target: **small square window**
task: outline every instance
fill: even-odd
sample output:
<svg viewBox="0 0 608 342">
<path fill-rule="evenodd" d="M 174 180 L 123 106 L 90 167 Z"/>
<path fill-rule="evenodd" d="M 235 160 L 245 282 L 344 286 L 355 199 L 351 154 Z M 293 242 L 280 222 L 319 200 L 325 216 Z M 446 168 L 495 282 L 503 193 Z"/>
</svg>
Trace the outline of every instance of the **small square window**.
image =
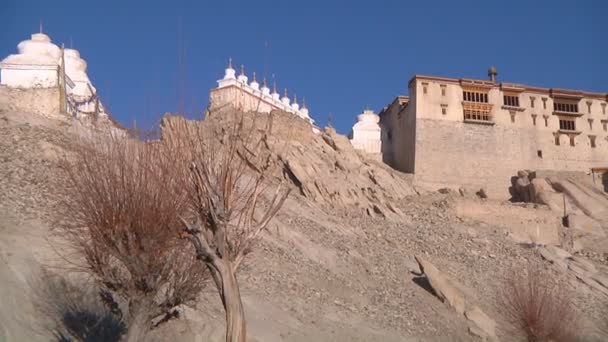
<svg viewBox="0 0 608 342">
<path fill-rule="evenodd" d="M 543 158 L 542 150 L 537 150 L 537 155 L 539 158 Z"/>
</svg>

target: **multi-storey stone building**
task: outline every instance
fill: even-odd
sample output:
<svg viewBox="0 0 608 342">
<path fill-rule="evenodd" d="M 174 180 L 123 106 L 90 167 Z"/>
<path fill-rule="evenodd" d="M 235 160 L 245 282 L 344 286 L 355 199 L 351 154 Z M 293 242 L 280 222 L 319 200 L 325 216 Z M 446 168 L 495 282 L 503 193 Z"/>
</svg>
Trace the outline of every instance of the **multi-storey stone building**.
<svg viewBox="0 0 608 342">
<path fill-rule="evenodd" d="M 396 169 L 413 174 L 418 182 L 434 187 L 453 186 L 484 186 L 497 197 L 507 197 L 511 177 L 520 169 L 584 171 L 608 165 L 608 94 L 571 90 L 543 88 L 511 83 L 496 82 L 496 69 L 492 68 L 488 72 L 490 80 L 461 79 L 416 75 L 409 81 L 409 96 L 399 96 L 381 111 L 382 141 L 383 160 Z"/>
</svg>

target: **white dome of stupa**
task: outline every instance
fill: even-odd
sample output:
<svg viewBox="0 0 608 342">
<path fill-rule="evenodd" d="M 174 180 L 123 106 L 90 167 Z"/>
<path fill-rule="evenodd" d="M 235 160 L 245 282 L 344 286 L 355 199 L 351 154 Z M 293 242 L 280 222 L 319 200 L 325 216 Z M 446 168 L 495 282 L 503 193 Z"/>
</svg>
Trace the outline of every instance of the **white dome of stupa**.
<svg viewBox="0 0 608 342">
<path fill-rule="evenodd" d="M 85 60 L 81 58 L 78 50 L 72 49 L 64 49 L 64 59 L 66 74 L 76 85 L 72 91 L 75 95 L 86 96 L 91 96 L 96 91 L 91 82 L 86 72 L 87 68 L 87 64 Z M 90 88 L 89 90 L 87 84 Z"/>
<path fill-rule="evenodd" d="M 40 33 L 31 34 L 31 39 L 20 42 L 17 47 L 19 53 L 10 55 L 3 60 L 2 63 L 9 64 L 34 65 L 58 65 L 61 55 L 61 51 L 59 47 L 51 42 L 51 39 L 46 34 Z"/>
<path fill-rule="evenodd" d="M 365 109 L 362 113 L 357 116 L 357 121 L 356 126 L 361 126 L 369 128 L 379 128 L 378 124 L 380 120 L 380 117 L 373 112 L 373 111 L 369 109 Z"/>
</svg>

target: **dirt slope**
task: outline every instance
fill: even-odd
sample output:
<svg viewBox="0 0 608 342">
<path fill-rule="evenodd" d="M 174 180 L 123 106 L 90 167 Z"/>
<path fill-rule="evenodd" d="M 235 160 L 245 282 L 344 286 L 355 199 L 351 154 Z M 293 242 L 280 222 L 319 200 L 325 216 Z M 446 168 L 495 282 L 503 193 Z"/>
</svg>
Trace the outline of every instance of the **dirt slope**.
<svg viewBox="0 0 608 342">
<path fill-rule="evenodd" d="M 331 131 L 317 137 L 301 132 L 310 140 L 276 154 L 297 179 L 293 185 L 300 191 L 291 196 L 239 274 L 251 341 L 475 341 L 481 339 L 469 333 L 470 323 L 433 295 L 424 279 L 411 273 L 416 268 L 413 255 L 423 255 L 440 270 L 457 281 L 469 300 L 498 322 L 500 338 L 504 340 L 503 323 L 495 299 L 503 283 L 502 275 L 509 269 L 523 269 L 528 263 L 544 268 L 554 277 L 564 277 L 564 283 L 575 292 L 574 298 L 585 323 L 583 331 L 590 340 L 602 340 L 592 329 L 608 312 L 607 297 L 543 258 L 535 245 L 518 243 L 511 238 L 503 223 L 471 216 L 458 209 L 465 203 L 467 207 L 476 206 L 491 213 L 498 205 L 511 206 L 463 196 L 457 193 L 417 193 L 408 177 L 366 159 L 344 143 L 344 138 Z M 39 265 L 65 266 L 51 248 L 49 218 L 54 206 L 53 187 L 62 182 L 54 179 L 58 158 L 69 146 L 73 136 L 65 125 L 23 114 L 0 112 L 0 272 L 0 341 L 47 341 L 52 338 L 44 327 L 49 318 L 37 310 L 35 290 L 30 281 L 38 273 Z M 223 314 L 217 295 L 211 290 L 202 294 L 196 309 L 185 308 L 181 318 L 163 325 L 152 333 L 150 341 L 222 341 Z M 608 264 L 604 255 L 592 260 L 599 272 L 608 274 Z M 534 209 L 525 207 L 526 216 Z"/>
</svg>

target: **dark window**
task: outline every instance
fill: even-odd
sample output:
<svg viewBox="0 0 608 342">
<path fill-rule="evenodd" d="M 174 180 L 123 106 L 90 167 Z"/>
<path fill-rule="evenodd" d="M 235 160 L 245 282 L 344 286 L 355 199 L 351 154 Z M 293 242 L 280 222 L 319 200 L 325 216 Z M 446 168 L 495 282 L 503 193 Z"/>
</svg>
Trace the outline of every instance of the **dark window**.
<svg viewBox="0 0 608 342">
<path fill-rule="evenodd" d="M 559 122 L 560 126 L 560 130 L 564 130 L 575 131 L 575 121 L 571 120 L 564 120 L 560 119 Z"/>
<path fill-rule="evenodd" d="M 534 108 L 535 104 L 535 97 L 530 97 L 531 108 Z"/>
<path fill-rule="evenodd" d="M 514 96 L 504 95 L 503 100 L 504 100 L 503 104 L 506 106 L 519 107 L 519 100 L 518 96 Z"/>
<path fill-rule="evenodd" d="M 542 97 L 543 105 L 543 109 L 547 109 L 546 102 L 547 102 L 547 98 L 546 97 Z"/>
<path fill-rule="evenodd" d="M 446 95 L 446 86 L 444 85 L 439 86 L 441 87 L 441 95 L 444 96 Z"/>
<path fill-rule="evenodd" d="M 554 102 L 554 111 L 565 112 L 578 113 L 578 104 L 570 103 L 568 103 Z"/>
<path fill-rule="evenodd" d="M 464 116 L 465 120 L 486 121 L 491 122 L 491 118 L 489 113 L 475 110 L 466 110 L 465 108 L 464 112 Z"/>
<path fill-rule="evenodd" d="M 542 152 L 542 150 L 537 150 L 537 155 L 540 159 L 541 158 L 543 157 Z"/>
<path fill-rule="evenodd" d="M 592 148 L 596 148 L 596 137 L 594 136 L 589 136 L 590 141 L 590 145 Z"/>
<path fill-rule="evenodd" d="M 536 115 L 532 115 L 533 125 L 536 126 L 536 120 L 537 116 Z"/>
<path fill-rule="evenodd" d="M 560 144 L 560 138 L 559 134 L 556 134 L 555 137 L 555 145 L 559 146 Z"/>
<path fill-rule="evenodd" d="M 575 146 L 575 138 L 574 136 L 570 136 L 570 146 Z"/>
<path fill-rule="evenodd" d="M 473 92 L 467 91 L 463 91 L 463 97 L 464 101 L 473 102 L 488 103 L 488 94 L 486 93 Z"/>
</svg>

